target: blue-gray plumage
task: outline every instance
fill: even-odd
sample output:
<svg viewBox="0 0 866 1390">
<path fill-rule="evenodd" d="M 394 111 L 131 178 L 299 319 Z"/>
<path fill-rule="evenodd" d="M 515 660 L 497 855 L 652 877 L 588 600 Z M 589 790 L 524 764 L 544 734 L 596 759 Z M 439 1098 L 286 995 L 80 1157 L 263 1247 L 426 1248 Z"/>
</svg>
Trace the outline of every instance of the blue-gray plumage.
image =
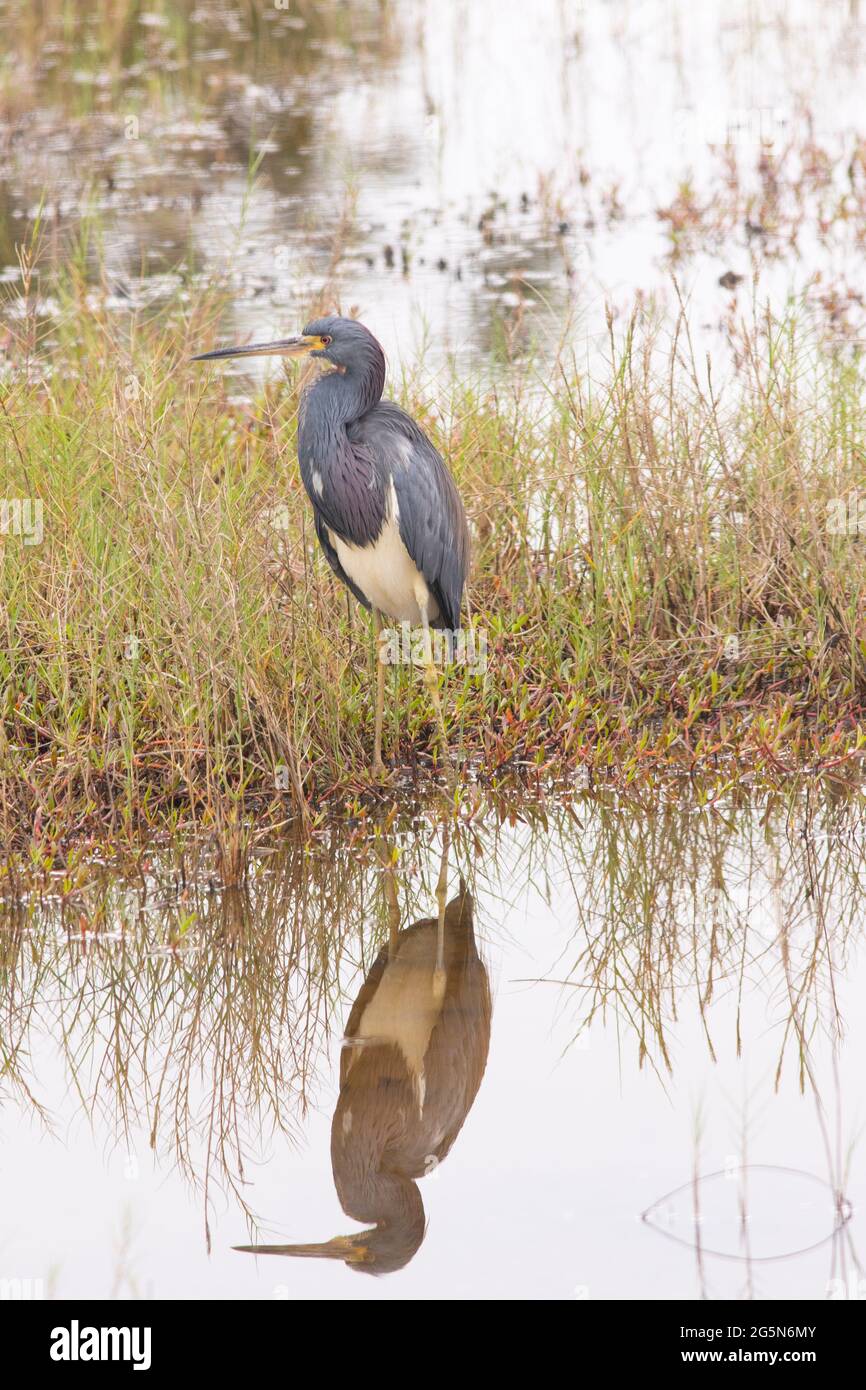
<svg viewBox="0 0 866 1390">
<path fill-rule="evenodd" d="M 307 325 L 303 336 L 330 340 L 316 355 L 333 363 L 337 370 L 319 378 L 303 395 L 299 417 L 298 452 L 302 478 L 313 505 L 319 539 L 335 572 L 367 608 L 376 608 L 395 620 L 423 621 L 412 570 L 394 573 L 398 560 L 387 552 L 384 537 L 389 526 L 396 525 L 400 540 L 430 596 L 428 616 L 432 626 L 455 629 L 459 626 L 462 595 L 468 566 L 469 542 L 464 511 L 455 485 L 437 451 L 411 417 L 396 404 L 381 401 L 385 380 L 385 358 L 379 343 L 363 325 L 353 320 L 326 316 Z M 381 571 L 375 569 L 377 542 L 382 544 Z M 355 555 L 356 550 L 370 550 L 370 557 Z"/>
<path fill-rule="evenodd" d="M 331 568 L 381 626 L 381 616 L 424 626 L 427 676 L 434 698 L 446 757 L 445 732 L 435 684 L 429 628 L 457 630 L 469 561 L 469 537 L 464 509 L 457 488 L 438 452 L 413 419 L 396 404 L 381 400 L 387 371 L 382 346 L 364 325 L 351 319 L 328 315 L 308 323 L 301 337 L 204 353 L 198 360 L 257 355 L 312 356 L 330 364 L 335 369 L 319 377 L 302 395 L 298 429 L 298 454 L 302 479 L 313 507 L 317 535 Z M 377 698 L 374 766 L 381 767 L 381 733 L 384 672 L 380 662 Z"/>
</svg>

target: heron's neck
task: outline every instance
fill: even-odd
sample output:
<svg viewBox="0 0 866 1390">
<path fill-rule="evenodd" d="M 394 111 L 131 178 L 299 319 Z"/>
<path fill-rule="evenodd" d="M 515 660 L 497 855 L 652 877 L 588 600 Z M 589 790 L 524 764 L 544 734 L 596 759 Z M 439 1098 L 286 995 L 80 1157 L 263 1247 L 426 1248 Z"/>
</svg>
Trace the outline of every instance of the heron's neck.
<svg viewBox="0 0 866 1390">
<path fill-rule="evenodd" d="M 406 1240 L 423 1238 L 425 1219 L 423 1202 L 416 1182 L 403 1175 L 385 1171 L 370 1164 L 334 1173 L 339 1199 L 346 1214 L 363 1223 L 399 1230 Z"/>
<path fill-rule="evenodd" d="M 334 370 L 323 375 L 313 386 L 311 392 L 322 415 L 334 429 L 344 426 L 366 414 L 381 399 L 385 381 L 385 364 L 384 355 L 380 353 L 371 356 L 363 369 Z"/>
</svg>

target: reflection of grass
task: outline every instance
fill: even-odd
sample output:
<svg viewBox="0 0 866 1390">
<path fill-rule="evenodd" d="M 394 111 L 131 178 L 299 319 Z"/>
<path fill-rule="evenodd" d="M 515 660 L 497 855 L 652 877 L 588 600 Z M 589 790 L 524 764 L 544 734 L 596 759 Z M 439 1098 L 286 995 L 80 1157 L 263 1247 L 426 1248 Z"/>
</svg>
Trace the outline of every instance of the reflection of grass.
<svg viewBox="0 0 866 1390">
<path fill-rule="evenodd" d="M 864 848 L 862 842 L 862 806 L 824 805 L 820 812 L 803 804 L 795 833 L 784 830 L 785 802 L 770 800 L 761 823 L 738 813 L 684 813 L 683 805 L 655 805 L 648 814 L 598 806 L 592 819 L 593 833 L 574 842 L 570 868 L 578 914 L 577 956 L 567 980 L 579 989 L 577 1032 L 613 1014 L 635 1037 L 640 1060 L 672 1071 L 668 1032 L 685 993 L 697 1003 L 709 1054 L 717 1058 L 710 1006 L 721 995 L 737 1001 L 736 1050 L 741 1052 L 740 1002 L 747 991 L 757 986 L 773 1000 L 781 1021 L 777 1084 L 786 1066 L 793 1064 L 800 1088 L 815 1087 L 809 1064 L 809 1045 L 817 1027 L 839 1037 L 836 973 L 844 970 L 851 942 L 863 915 Z"/>
<path fill-rule="evenodd" d="M 801 764 L 835 766 L 850 759 L 864 739 L 857 726 L 866 679 L 862 537 L 827 532 L 827 503 L 861 486 L 863 422 L 858 368 L 808 352 L 794 322 L 757 324 L 743 339 L 740 383 L 723 401 L 688 361 L 684 323 L 669 354 L 636 318 L 601 384 L 591 384 L 562 362 L 540 384 L 531 367 L 496 391 L 456 381 L 433 407 L 407 385 L 407 403 L 429 428 L 457 476 L 476 535 L 470 606 L 491 641 L 486 682 L 456 670 L 447 687 L 454 733 L 464 757 L 497 770 L 522 761 L 547 778 L 587 766 L 629 782 L 668 767 L 711 773 L 718 789 L 747 765 L 769 776 Z M 337 587 L 317 552 L 294 455 L 296 382 L 272 385 L 252 406 L 231 401 L 217 379 L 184 359 L 210 340 L 216 305 L 206 293 L 122 328 L 72 268 L 56 290 L 60 311 L 49 345 L 40 346 L 37 295 L 25 298 L 11 351 L 15 372 L 2 387 L 4 496 L 43 502 L 45 541 L 31 547 L 8 535 L 0 548 L 0 771 L 7 834 L 80 830 L 98 821 L 115 833 L 186 818 L 226 816 L 244 794 L 256 793 L 310 814 L 314 802 L 353 790 L 371 745 L 370 651 L 366 620 Z M 400 672 L 400 718 L 390 728 L 394 757 L 411 768 L 426 763 L 434 741 L 421 683 Z"/>
<path fill-rule="evenodd" d="M 223 1187 L 244 1205 L 244 1168 L 274 1132 L 292 1139 L 307 1108 L 318 1100 L 320 1051 L 336 1030 L 389 931 L 381 839 L 397 849 L 397 895 L 403 925 L 430 914 L 438 862 L 438 837 L 418 806 L 379 822 L 362 814 L 352 827 L 332 825 L 282 845 L 261 844 L 243 866 L 243 888 L 222 886 L 219 847 L 211 841 L 144 854 L 118 874 L 71 859 L 62 871 L 42 872 L 16 907 L 4 887 L 0 904 L 0 1088 L 51 1125 L 51 1102 L 34 1061 L 53 1045 L 62 1051 L 70 1093 L 120 1141 L 132 1130 L 145 1130 L 158 1153 L 174 1158 L 206 1191 Z M 719 1037 L 712 1001 L 761 990 L 779 1026 L 780 1068 L 793 1066 L 803 1087 L 812 1091 L 827 1144 L 828 1167 L 844 1186 L 845 1154 L 837 1154 L 810 1055 L 817 1029 L 839 1034 L 834 985 L 863 929 L 863 845 L 857 841 L 859 807 L 824 803 L 803 823 L 801 801 L 702 813 L 693 803 L 663 806 L 638 798 L 612 805 L 606 793 L 561 806 L 498 800 L 457 828 L 451 882 L 459 869 L 475 897 L 479 937 L 494 960 L 507 920 L 524 921 L 526 901 L 555 897 L 561 931 L 559 957 L 549 972 L 552 1006 L 573 1011 L 575 1036 L 593 1025 L 615 1029 L 624 1052 L 664 1074 L 678 1063 L 668 1035 L 689 1011 L 699 1010 L 710 1056 L 744 1048 L 737 1009 L 736 1036 Z"/>
<path fill-rule="evenodd" d="M 334 1030 L 341 1031 L 351 999 L 388 935 L 388 915 L 382 880 L 380 833 L 392 831 L 386 823 L 354 834 L 322 830 L 311 843 L 292 838 L 285 847 L 261 848 L 244 864 L 244 888 L 224 887 L 220 879 L 220 847 L 212 842 L 140 857 L 139 863 L 116 874 L 91 868 L 42 878 L 25 901 L 0 900 L 0 1096 L 9 1095 L 51 1127 L 52 1117 L 31 1057 L 51 1040 L 64 1057 L 69 1092 L 121 1142 L 134 1128 L 150 1135 L 152 1148 L 172 1159 L 203 1188 L 206 1221 L 213 1186 L 230 1191 L 245 1209 L 245 1166 L 275 1132 L 295 1139 L 300 1119 L 317 1099 L 319 1054 Z M 399 902 L 405 923 L 429 914 L 434 882 L 418 830 L 406 841 Z"/>
</svg>

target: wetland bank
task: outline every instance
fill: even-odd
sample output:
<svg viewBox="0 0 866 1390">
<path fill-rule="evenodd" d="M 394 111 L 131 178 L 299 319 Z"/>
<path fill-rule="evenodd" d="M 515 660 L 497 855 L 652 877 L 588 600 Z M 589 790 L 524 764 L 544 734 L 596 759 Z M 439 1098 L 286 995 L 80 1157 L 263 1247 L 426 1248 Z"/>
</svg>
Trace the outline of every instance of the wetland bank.
<svg viewBox="0 0 866 1390">
<path fill-rule="evenodd" d="M 0 68 L 0 1132 L 6 1188 L 19 1196 L 0 1224 L 0 1278 L 55 1296 L 421 1298 L 859 1297 L 862 1188 L 862 855 L 866 677 L 862 261 L 866 213 L 866 134 L 860 114 L 865 31 L 856 5 L 487 4 L 357 3 L 103 5 L 0 3 L 8 50 Z M 410 660 L 390 670 L 383 785 L 366 776 L 372 737 L 369 627 L 318 556 L 293 447 L 301 378 L 236 372 L 204 381 L 187 359 L 212 344 L 295 333 L 319 308 L 358 312 L 389 350 L 389 391 L 418 418 L 448 461 L 465 502 L 474 541 L 468 616 L 485 656 L 443 672 L 443 697 L 459 785 L 445 798 L 430 709 Z M 232 1246 L 326 1241 L 349 1228 L 330 1129 L 347 1111 L 340 1039 L 390 934 L 435 917 L 442 864 L 450 901 L 465 887 L 493 1016 L 475 1001 L 478 1091 L 418 1185 L 427 1232 L 387 1278 L 365 1280 L 341 1260 L 252 1258 Z"/>
</svg>

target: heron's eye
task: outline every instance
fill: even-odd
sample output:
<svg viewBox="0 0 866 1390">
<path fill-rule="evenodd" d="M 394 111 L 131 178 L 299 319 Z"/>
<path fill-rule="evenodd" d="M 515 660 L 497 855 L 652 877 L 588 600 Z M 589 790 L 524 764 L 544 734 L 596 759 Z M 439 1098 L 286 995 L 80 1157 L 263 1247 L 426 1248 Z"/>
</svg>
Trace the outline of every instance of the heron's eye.
<svg viewBox="0 0 866 1390">
<path fill-rule="evenodd" d="M 321 341 L 324 346 L 328 346 L 332 342 L 332 338 L 326 334 L 321 337 Z"/>
</svg>

